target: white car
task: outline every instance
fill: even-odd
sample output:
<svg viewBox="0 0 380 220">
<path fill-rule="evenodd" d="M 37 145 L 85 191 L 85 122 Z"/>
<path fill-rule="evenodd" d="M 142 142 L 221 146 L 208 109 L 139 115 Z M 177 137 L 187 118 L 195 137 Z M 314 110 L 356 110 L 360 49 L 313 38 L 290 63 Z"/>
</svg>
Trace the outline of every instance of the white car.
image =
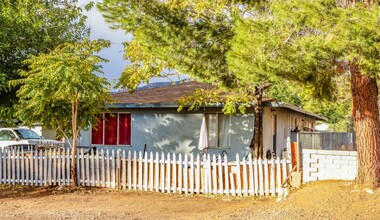
<svg viewBox="0 0 380 220">
<path fill-rule="evenodd" d="M 1 149 L 8 148 L 14 146 L 21 146 L 26 150 L 30 149 L 32 145 L 33 146 L 38 146 L 42 147 L 44 146 L 63 147 L 63 142 L 54 140 L 44 139 L 44 138 L 40 136 L 32 130 L 24 128 L 0 128 L 0 147 Z"/>
</svg>

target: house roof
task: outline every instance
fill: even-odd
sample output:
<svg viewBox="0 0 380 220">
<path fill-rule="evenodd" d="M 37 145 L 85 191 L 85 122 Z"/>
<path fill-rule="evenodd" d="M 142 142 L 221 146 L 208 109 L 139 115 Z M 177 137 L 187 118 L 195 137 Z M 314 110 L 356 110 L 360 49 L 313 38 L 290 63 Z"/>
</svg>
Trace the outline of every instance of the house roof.
<svg viewBox="0 0 380 220">
<path fill-rule="evenodd" d="M 209 90 L 215 87 L 209 84 L 193 81 L 189 82 L 183 82 L 161 87 L 149 88 L 136 90 L 134 93 L 130 93 L 127 91 L 115 93 L 111 95 L 112 100 L 116 103 L 131 104 L 176 104 L 183 96 L 187 96 L 193 94 L 196 89 L 204 89 Z"/>
<path fill-rule="evenodd" d="M 109 108 L 169 108 L 178 107 L 178 101 L 185 96 L 192 95 L 196 89 L 202 89 L 209 90 L 215 87 L 209 84 L 195 81 L 187 81 L 189 82 L 173 83 L 174 84 L 158 87 L 150 87 L 143 89 L 139 89 L 132 93 L 130 93 L 127 91 L 118 92 L 111 94 L 111 96 L 113 103 Z M 308 115 L 320 120 L 327 120 L 326 118 L 318 115 L 314 113 L 308 112 L 299 107 L 283 102 L 276 101 L 272 99 L 264 99 L 263 104 L 270 107 L 281 107 L 285 108 Z M 216 104 L 212 107 L 222 107 L 222 104 Z"/>
</svg>

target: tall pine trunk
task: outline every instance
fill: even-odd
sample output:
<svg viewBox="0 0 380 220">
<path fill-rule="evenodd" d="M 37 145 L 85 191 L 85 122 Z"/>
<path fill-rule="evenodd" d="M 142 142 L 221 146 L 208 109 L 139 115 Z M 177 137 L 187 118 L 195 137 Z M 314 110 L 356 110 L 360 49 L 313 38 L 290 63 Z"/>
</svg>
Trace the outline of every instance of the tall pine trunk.
<svg viewBox="0 0 380 220">
<path fill-rule="evenodd" d="M 361 74 L 361 73 L 355 61 L 350 63 L 351 75 L 351 89 L 353 100 L 352 113 L 354 121 L 354 127 L 356 135 L 356 143 L 358 154 L 358 176 L 357 178 L 358 184 L 364 187 L 368 187 L 375 188 L 380 186 L 380 124 L 379 117 L 378 94 L 378 88 L 376 78 L 371 78 L 370 76 Z"/>
</svg>

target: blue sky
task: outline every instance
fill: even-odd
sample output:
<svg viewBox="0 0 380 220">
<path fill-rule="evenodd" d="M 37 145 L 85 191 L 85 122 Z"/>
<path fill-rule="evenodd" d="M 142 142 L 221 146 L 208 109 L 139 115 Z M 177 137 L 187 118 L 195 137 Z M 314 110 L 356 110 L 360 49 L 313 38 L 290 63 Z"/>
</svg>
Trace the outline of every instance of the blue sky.
<svg viewBox="0 0 380 220">
<path fill-rule="evenodd" d="M 120 30 L 114 30 L 110 29 L 108 25 L 104 20 L 102 16 L 95 6 L 90 11 L 85 13 L 88 17 L 87 24 L 91 29 L 91 39 L 98 39 L 100 38 L 111 41 L 111 45 L 110 48 L 105 49 L 100 52 L 99 55 L 109 60 L 108 63 L 103 64 L 103 72 L 105 73 L 105 77 L 112 83 L 115 84 L 116 81 L 120 76 L 123 70 L 128 63 L 129 62 L 123 59 L 123 47 L 122 42 L 127 41 L 131 39 L 131 35 L 129 35 Z M 79 5 L 84 5 L 90 2 L 92 0 L 78 0 Z"/>
</svg>

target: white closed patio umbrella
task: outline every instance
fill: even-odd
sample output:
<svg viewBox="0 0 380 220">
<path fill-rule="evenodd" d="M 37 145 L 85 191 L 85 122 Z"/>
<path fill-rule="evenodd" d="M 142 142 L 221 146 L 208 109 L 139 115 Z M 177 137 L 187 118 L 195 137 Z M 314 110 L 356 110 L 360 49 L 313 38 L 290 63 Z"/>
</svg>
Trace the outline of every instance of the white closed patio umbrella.
<svg viewBox="0 0 380 220">
<path fill-rule="evenodd" d="M 202 120 L 201 128 L 200 130 L 199 143 L 198 148 L 200 151 L 204 151 L 208 149 L 209 147 L 208 139 L 208 135 L 206 121 L 205 115 Z"/>
</svg>

